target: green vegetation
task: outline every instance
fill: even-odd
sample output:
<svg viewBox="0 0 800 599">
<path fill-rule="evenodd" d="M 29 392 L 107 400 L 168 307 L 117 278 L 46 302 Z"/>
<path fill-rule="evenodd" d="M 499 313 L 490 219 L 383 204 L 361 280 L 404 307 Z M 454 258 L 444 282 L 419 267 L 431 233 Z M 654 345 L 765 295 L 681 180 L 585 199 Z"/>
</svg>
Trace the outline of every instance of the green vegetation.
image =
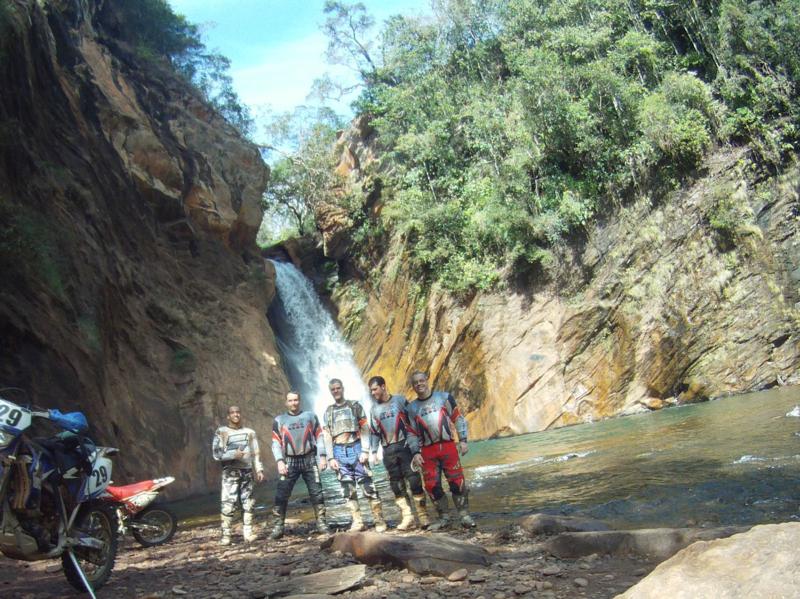
<svg viewBox="0 0 800 599">
<path fill-rule="evenodd" d="M 77 325 L 80 332 L 87 345 L 93 352 L 98 353 L 102 352 L 102 336 L 99 325 L 94 315 L 82 315 L 77 320 Z"/>
<path fill-rule="evenodd" d="M 276 159 L 272 166 L 269 186 L 263 198 L 264 207 L 276 222 L 266 242 L 273 242 L 288 233 L 300 235 L 314 231 L 314 210 L 322 203 L 347 204 L 346 187 L 335 172 L 336 162 L 334 147 L 337 132 L 344 124 L 330 109 L 317 111 L 299 107 L 294 112 L 276 115 L 272 118 L 267 126 L 267 133 L 271 143 L 263 148 L 268 157 Z"/>
<path fill-rule="evenodd" d="M 233 89 L 231 77 L 228 73 L 230 65 L 229 59 L 217 53 L 210 52 L 203 43 L 198 26 L 187 21 L 186 17 L 173 11 L 166 0 L 137 0 L 115 3 L 120 14 L 118 31 L 114 33 L 133 46 L 141 59 L 152 61 L 166 60 L 174 70 L 190 81 L 219 112 L 229 122 L 246 136 L 252 131 L 253 121 L 246 106 L 242 105 Z"/>
<path fill-rule="evenodd" d="M 177 374 L 184 375 L 189 374 L 197 368 L 197 359 L 193 352 L 186 348 L 181 348 L 173 351 L 170 367 L 170 371 Z"/>
<path fill-rule="evenodd" d="M 55 296 L 64 299 L 65 295 L 62 260 L 63 256 L 58 247 L 58 234 L 46 220 L 28 208 L 16 206 L 6 199 L 0 196 L 0 265 L 4 273 L 10 275 L 28 273 L 47 287 Z"/>
<path fill-rule="evenodd" d="M 378 33 L 362 5 L 327 1 L 329 56 L 358 70 L 363 88 L 355 108 L 372 119 L 385 161 L 383 227 L 404 237 L 415 271 L 457 293 L 489 288 L 516 274 L 546 270 L 553 259 L 553 247 L 582 232 L 594 219 L 634 196 L 654 188 L 668 190 L 697 175 L 709 150 L 720 143 L 748 144 L 760 169 L 774 169 L 796 150 L 800 123 L 800 14 L 795 0 L 754 1 L 738 0 L 676 2 L 669 0 L 439 0 L 432 21 L 393 16 Z M 735 230 L 742 211 L 728 206 L 721 200 L 709 220 L 717 231 Z"/>
</svg>

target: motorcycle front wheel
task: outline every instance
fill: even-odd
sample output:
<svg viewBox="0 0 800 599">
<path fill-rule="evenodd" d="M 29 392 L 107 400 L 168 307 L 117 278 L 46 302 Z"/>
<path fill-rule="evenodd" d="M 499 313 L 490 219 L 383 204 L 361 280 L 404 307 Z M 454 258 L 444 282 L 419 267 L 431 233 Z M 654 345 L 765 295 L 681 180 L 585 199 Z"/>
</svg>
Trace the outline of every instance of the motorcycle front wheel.
<svg viewBox="0 0 800 599">
<path fill-rule="evenodd" d="M 79 536 L 84 535 L 99 540 L 102 544 L 102 548 L 95 548 L 76 546 L 73 550 L 76 558 L 87 580 L 95 591 L 100 588 L 108 581 L 114 566 L 118 547 L 118 532 L 116 516 L 112 508 L 102 503 L 90 502 L 81 507 L 72 528 L 69 532 L 70 536 Z M 80 574 L 65 550 L 61 557 L 64 573 L 69 583 L 77 590 L 82 592 L 86 591 Z"/>
<path fill-rule="evenodd" d="M 156 546 L 167 542 L 173 537 L 177 529 L 177 516 L 168 508 L 161 505 L 153 505 L 146 508 L 135 516 L 130 527 L 134 538 L 144 547 Z"/>
</svg>

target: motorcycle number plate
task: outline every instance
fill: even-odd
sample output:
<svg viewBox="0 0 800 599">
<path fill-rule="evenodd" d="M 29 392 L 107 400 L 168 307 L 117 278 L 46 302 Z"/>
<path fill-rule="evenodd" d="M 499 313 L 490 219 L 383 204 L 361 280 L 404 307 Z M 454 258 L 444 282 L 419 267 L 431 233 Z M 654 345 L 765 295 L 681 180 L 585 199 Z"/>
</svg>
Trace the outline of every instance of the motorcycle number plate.
<svg viewBox="0 0 800 599">
<path fill-rule="evenodd" d="M 112 471 L 112 464 L 111 460 L 105 457 L 100 457 L 94 461 L 92 471 L 86 482 L 86 495 L 92 497 L 103 491 L 110 484 Z"/>
<path fill-rule="evenodd" d="M 31 411 L 20 407 L 15 404 L 0 398 L 0 424 L 17 429 L 21 431 L 27 428 L 31 425 Z"/>
</svg>

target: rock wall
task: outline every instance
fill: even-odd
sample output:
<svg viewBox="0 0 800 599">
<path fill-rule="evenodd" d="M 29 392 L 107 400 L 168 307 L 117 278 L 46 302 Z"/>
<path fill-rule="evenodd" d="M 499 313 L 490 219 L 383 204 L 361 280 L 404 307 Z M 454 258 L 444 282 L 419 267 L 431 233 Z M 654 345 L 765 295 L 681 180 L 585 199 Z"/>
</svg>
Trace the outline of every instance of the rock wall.
<svg viewBox="0 0 800 599">
<path fill-rule="evenodd" d="M 800 294 L 797 289 L 800 278 L 800 167 L 796 164 L 756 188 L 748 183 L 746 151 L 725 149 L 710 158 L 705 176 L 689 187 L 664 197 L 642 197 L 590 231 L 586 243 L 565 251 L 550 278 L 458 302 L 437 288 L 421 289 L 405 267 L 405 247 L 395 238 L 368 277 L 350 279 L 334 296 L 340 322 L 351 334 L 355 357 L 366 378 L 381 373 L 395 390 L 413 397 L 406 378 L 415 368 L 430 371 L 434 387 L 452 390 L 466 413 L 474 439 L 528 432 L 800 381 Z M 708 215 L 729 197 L 744 209 L 735 244 L 709 225 Z M 343 166 L 355 155 L 361 156 L 360 169 L 370 171 L 365 161 L 373 160 L 352 136 L 343 140 Z M 353 171 L 355 184 L 362 175 Z"/>
<path fill-rule="evenodd" d="M 194 90 L 165 67 L 142 61 L 111 34 L 120 24 L 111 0 L 15 1 L 0 14 L 0 286 L 0 385 L 22 388 L 34 405 L 86 412 L 98 442 L 122 448 L 113 475 L 118 484 L 159 475 L 175 475 L 178 482 L 167 489 L 174 496 L 215 490 L 220 470 L 210 457 L 211 436 L 231 403 L 241 405 L 247 423 L 257 429 L 267 450 L 272 415 L 283 406 L 283 395 L 288 387 L 265 311 L 274 293 L 274 273 L 252 250 L 261 217 L 260 198 L 269 176 L 257 150 L 202 101 Z"/>
</svg>

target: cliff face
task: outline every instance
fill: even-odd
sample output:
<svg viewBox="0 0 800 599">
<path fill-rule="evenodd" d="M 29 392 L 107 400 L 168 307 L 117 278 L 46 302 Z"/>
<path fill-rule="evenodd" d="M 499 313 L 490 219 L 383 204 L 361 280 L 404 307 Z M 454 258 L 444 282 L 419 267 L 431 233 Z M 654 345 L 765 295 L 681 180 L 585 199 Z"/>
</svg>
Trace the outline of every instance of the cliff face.
<svg viewBox="0 0 800 599">
<path fill-rule="evenodd" d="M 558 269 L 548 280 L 493 293 L 480 293 L 466 302 L 457 302 L 435 287 L 422 296 L 405 266 L 403 244 L 395 239 L 378 267 L 377 283 L 350 281 L 334 298 L 341 324 L 350 323 L 355 356 L 366 377 L 381 373 L 394 389 L 412 396 L 406 378 L 416 368 L 430 371 L 435 387 L 451 390 L 467 413 L 472 436 L 480 438 L 533 431 L 787 383 L 800 383 L 800 306 L 799 167 L 795 165 L 755 189 L 747 183 L 745 150 L 719 152 L 709 162 L 706 175 L 692 186 L 665 198 L 644 197 L 619 211 L 609 223 L 596 226 L 579 249 L 564 251 Z M 709 224 L 709 215 L 732 198 L 737 206 L 749 207 L 741 216 L 749 224 L 737 230 L 735 243 Z M 357 182 L 373 158 L 352 136 L 343 140 L 343 166 L 361 158 L 352 175 Z M 368 296 L 365 310 L 357 312 L 365 304 L 349 298 Z"/>
<path fill-rule="evenodd" d="M 115 464 L 115 482 L 171 474 L 177 477 L 172 496 L 214 489 L 219 471 L 209 456 L 212 430 L 224 421 L 227 405 L 238 404 L 265 444 L 269 438 L 270 418 L 282 405 L 287 385 L 265 313 L 274 292 L 274 273 L 258 259 L 247 263 L 261 217 L 260 198 L 269 176 L 257 150 L 209 108 L 185 82 L 155 65 L 140 63 L 135 54 L 106 33 L 118 24 L 113 2 L 99 0 L 15 1 L 0 16 L 0 257 L 2 272 L 0 291 L 0 386 L 22 387 L 35 405 L 85 411 L 99 442 L 123 449 Z"/>
</svg>

